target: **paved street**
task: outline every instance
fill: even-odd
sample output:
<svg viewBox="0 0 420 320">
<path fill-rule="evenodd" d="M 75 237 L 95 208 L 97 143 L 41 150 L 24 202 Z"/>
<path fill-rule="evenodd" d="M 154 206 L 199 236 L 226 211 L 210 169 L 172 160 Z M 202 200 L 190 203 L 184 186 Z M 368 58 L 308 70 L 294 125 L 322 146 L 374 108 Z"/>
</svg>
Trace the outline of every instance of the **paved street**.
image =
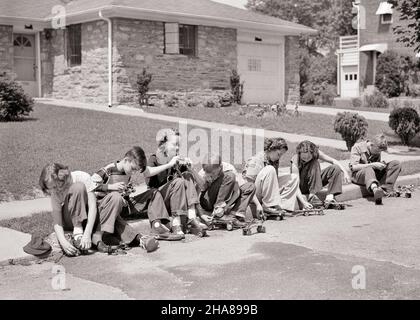
<svg viewBox="0 0 420 320">
<path fill-rule="evenodd" d="M 244 237 L 240 231 L 212 231 L 209 238 L 203 239 L 188 237 L 185 243 L 175 243 L 161 242 L 161 248 L 155 253 L 147 254 L 141 249 L 131 250 L 127 256 L 110 256 L 99 254 L 69 259 L 64 257 L 59 263 L 66 269 L 66 290 L 54 291 L 51 285 L 54 276 L 52 263 L 27 266 L 11 266 L 0 268 L 0 299 L 131 299 L 355 299 L 420 299 L 420 246 L 419 237 L 420 223 L 417 199 L 420 195 L 418 190 L 412 199 L 385 199 L 387 206 L 377 206 L 365 199 L 352 201 L 346 211 L 329 212 L 324 216 L 290 218 L 282 222 L 270 221 L 266 223 L 267 233 Z M 352 269 L 356 266 L 364 267 L 366 275 L 366 290 L 356 290 L 352 288 L 352 278 L 360 274 L 360 269 L 354 269 L 358 274 L 352 274 Z"/>
</svg>

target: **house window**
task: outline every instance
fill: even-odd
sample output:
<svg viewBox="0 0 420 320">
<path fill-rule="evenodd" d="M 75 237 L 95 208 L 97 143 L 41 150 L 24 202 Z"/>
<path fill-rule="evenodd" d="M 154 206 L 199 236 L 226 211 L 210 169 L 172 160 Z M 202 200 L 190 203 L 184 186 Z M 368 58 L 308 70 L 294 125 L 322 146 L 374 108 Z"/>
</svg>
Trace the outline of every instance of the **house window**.
<svg viewBox="0 0 420 320">
<path fill-rule="evenodd" d="M 345 81 L 348 81 L 349 79 L 349 75 L 347 73 L 345 76 Z"/>
<path fill-rule="evenodd" d="M 249 59 L 248 60 L 248 71 L 255 72 L 261 72 L 261 60 L 259 59 L 251 58 Z"/>
<path fill-rule="evenodd" d="M 190 25 L 179 25 L 179 53 L 184 55 L 195 56 L 196 54 L 196 41 L 197 31 L 196 26 Z"/>
<path fill-rule="evenodd" d="M 354 80 L 357 80 L 358 76 L 357 74 L 354 74 Z"/>
<path fill-rule="evenodd" d="M 14 41 L 14 46 L 21 47 L 32 47 L 31 41 L 26 37 L 21 35 L 19 36 L 17 36 Z"/>
<path fill-rule="evenodd" d="M 381 15 L 381 23 L 384 24 L 392 24 L 393 22 L 393 15 L 391 14 L 385 14 Z"/>
<path fill-rule="evenodd" d="M 67 46 L 66 50 L 67 60 L 68 66 L 72 67 L 73 66 L 77 66 L 81 65 L 82 56 L 81 55 L 81 23 L 76 25 L 71 25 L 66 28 L 66 44 Z"/>
</svg>

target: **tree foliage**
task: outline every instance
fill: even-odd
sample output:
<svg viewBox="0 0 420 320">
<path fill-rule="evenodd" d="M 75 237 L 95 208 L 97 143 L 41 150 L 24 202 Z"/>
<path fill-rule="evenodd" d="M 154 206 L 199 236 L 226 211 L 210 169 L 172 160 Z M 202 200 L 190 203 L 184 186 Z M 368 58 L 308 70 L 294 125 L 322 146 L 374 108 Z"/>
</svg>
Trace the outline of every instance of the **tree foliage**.
<svg viewBox="0 0 420 320">
<path fill-rule="evenodd" d="M 310 52 L 315 52 L 320 48 L 336 49 L 339 36 L 352 35 L 356 32 L 352 27 L 352 21 L 353 17 L 351 1 L 347 0 L 316 0 L 318 1 L 304 0 L 248 0 L 247 8 L 254 11 L 297 23 L 313 28 L 320 32 L 314 36 L 301 36 L 301 46 L 306 46 Z"/>
<path fill-rule="evenodd" d="M 398 9 L 400 16 L 400 20 L 408 22 L 408 25 L 399 25 L 393 28 L 394 32 L 398 35 L 398 41 L 404 44 L 405 46 L 414 48 L 416 52 L 420 53 L 420 0 L 390 0 L 389 2 L 393 4 L 394 8 Z"/>
</svg>

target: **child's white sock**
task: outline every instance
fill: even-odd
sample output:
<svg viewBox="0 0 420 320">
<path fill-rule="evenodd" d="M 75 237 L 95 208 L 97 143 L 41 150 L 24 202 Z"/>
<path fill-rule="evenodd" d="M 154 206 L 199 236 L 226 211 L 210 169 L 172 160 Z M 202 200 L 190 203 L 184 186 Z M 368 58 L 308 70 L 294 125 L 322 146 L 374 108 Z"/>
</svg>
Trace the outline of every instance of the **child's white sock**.
<svg viewBox="0 0 420 320">
<path fill-rule="evenodd" d="M 177 217 L 174 217 L 172 222 L 172 226 L 180 226 L 181 224 L 181 219 L 178 215 Z"/>
<path fill-rule="evenodd" d="M 329 194 L 327 195 L 325 200 L 328 201 L 333 201 L 334 199 L 334 195 L 333 194 Z"/>
<path fill-rule="evenodd" d="M 83 234 L 83 227 L 81 226 L 75 226 L 73 230 L 73 235 L 82 234 Z"/>
<path fill-rule="evenodd" d="M 378 185 L 376 183 L 372 183 L 370 187 L 373 193 L 378 187 Z"/>
<path fill-rule="evenodd" d="M 188 209 L 188 219 L 193 219 L 197 217 L 195 208 L 192 208 Z"/>
</svg>

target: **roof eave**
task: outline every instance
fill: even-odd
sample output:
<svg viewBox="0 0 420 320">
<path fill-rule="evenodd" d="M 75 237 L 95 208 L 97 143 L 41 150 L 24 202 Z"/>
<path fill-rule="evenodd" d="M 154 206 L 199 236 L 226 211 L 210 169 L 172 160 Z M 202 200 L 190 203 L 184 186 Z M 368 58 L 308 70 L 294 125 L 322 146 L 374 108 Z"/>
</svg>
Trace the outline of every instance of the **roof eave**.
<svg viewBox="0 0 420 320">
<path fill-rule="evenodd" d="M 97 20 L 99 11 L 102 11 L 103 17 L 114 18 L 125 18 L 155 21 L 175 22 L 189 24 L 203 25 L 241 29 L 248 29 L 266 31 L 280 33 L 284 35 L 314 34 L 319 31 L 303 26 L 277 25 L 273 24 L 248 21 L 236 19 L 218 18 L 211 16 L 187 14 L 183 13 L 152 10 L 143 9 L 121 6 L 104 6 L 106 7 L 97 8 L 90 10 L 68 14 L 66 16 L 67 24 L 78 23 Z M 46 19 L 51 22 L 52 17 Z"/>
</svg>

